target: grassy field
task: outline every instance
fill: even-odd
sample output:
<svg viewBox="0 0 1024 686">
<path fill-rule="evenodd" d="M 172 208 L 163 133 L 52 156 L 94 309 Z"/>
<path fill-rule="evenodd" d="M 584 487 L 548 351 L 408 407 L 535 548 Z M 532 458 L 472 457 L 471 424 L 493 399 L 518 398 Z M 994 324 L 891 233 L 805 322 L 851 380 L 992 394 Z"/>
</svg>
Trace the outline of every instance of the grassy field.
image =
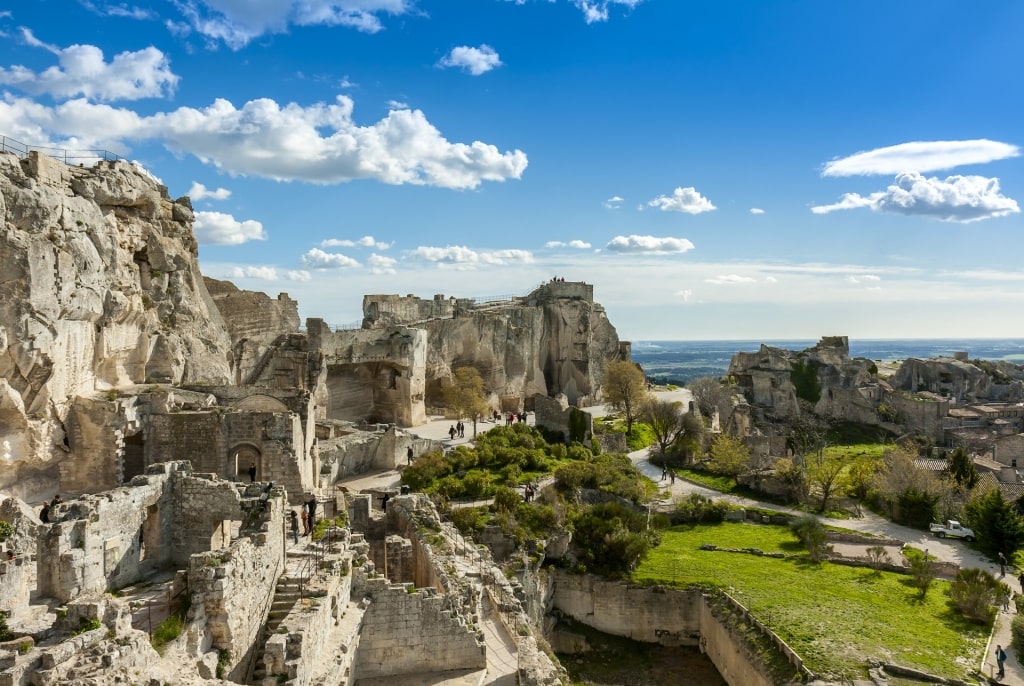
<svg viewBox="0 0 1024 686">
<path fill-rule="evenodd" d="M 659 544 L 633 575 L 636 582 L 688 586 L 694 584 L 723 588 L 752 611 L 796 651 L 814 673 L 855 676 L 866 674 L 866 660 L 872 656 L 947 677 L 966 678 L 978 663 L 991 627 L 969 624 L 949 607 L 946 593 L 949 583 L 937 580 L 923 601 L 909 583 L 910 576 L 828 564 L 814 565 L 803 559 L 772 559 L 753 555 L 698 550 L 703 542 L 731 548 L 755 547 L 767 552 L 799 553 L 800 549 L 786 528 L 751 524 L 727 523 L 666 529 Z"/>
</svg>

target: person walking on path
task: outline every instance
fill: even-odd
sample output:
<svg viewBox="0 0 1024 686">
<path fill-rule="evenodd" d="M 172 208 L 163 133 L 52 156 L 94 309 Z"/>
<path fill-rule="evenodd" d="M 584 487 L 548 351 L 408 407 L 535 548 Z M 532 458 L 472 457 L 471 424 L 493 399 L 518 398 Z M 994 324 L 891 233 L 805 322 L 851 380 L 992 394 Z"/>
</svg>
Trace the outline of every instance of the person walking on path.
<svg viewBox="0 0 1024 686">
<path fill-rule="evenodd" d="M 1000 644 L 997 644 L 995 655 L 998 667 L 998 671 L 997 678 L 1001 679 L 1005 677 L 1005 668 L 1004 664 L 1007 658 L 1006 652 L 1005 651 Z"/>
<path fill-rule="evenodd" d="M 310 533 L 311 535 L 315 528 L 316 518 L 317 502 L 315 494 L 310 494 L 309 499 L 305 502 L 308 509 L 308 521 Z"/>
<path fill-rule="evenodd" d="M 291 510 L 289 513 L 290 527 L 293 537 L 294 542 L 297 546 L 299 538 L 299 529 L 298 516 L 295 510 Z"/>
<path fill-rule="evenodd" d="M 256 483 L 257 469 L 255 463 L 251 463 L 248 469 L 248 473 L 251 483 Z"/>
<path fill-rule="evenodd" d="M 305 506 L 303 506 L 301 515 L 302 525 L 302 535 L 306 537 L 309 533 L 308 514 Z"/>
<path fill-rule="evenodd" d="M 998 557 L 1000 569 L 1000 577 L 1005 577 L 1006 560 L 1005 556 L 1002 552 L 998 552 Z"/>
<path fill-rule="evenodd" d="M 454 425 L 451 425 L 448 431 L 451 440 L 454 440 L 457 434 L 457 431 Z"/>
</svg>

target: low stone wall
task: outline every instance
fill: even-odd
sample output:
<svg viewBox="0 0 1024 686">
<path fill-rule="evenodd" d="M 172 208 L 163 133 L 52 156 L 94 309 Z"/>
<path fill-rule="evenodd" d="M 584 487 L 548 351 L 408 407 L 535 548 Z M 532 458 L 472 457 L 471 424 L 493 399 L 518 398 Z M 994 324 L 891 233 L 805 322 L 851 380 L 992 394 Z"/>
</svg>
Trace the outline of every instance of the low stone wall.
<svg viewBox="0 0 1024 686">
<path fill-rule="evenodd" d="M 34 575 L 35 561 L 27 556 L 18 556 L 11 560 L 0 561 L 0 611 L 15 619 L 28 608 L 31 590 L 34 586 Z"/>
<path fill-rule="evenodd" d="M 668 645 L 697 645 L 700 638 L 700 594 L 696 592 L 675 591 L 657 587 L 640 587 L 621 582 L 608 581 L 589 575 L 575 575 L 562 571 L 552 573 L 553 583 L 552 607 L 580 622 L 600 631 L 638 641 Z"/>
<path fill-rule="evenodd" d="M 410 585 L 393 586 L 385 579 L 379 577 L 361 582 L 372 601 L 364 616 L 355 671 L 355 679 L 466 669 L 484 669 L 486 665 L 485 649 L 481 640 L 461 619 L 447 611 L 445 599 L 432 589 L 413 590 Z M 364 574 L 363 569 L 355 569 L 356 576 Z"/>
</svg>

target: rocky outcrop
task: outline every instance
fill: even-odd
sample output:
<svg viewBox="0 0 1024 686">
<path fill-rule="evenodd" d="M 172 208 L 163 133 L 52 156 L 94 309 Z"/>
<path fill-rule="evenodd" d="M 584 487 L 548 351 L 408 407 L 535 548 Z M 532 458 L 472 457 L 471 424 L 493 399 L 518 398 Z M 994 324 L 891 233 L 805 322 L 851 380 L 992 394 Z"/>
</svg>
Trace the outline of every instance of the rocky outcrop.
<svg viewBox="0 0 1024 686">
<path fill-rule="evenodd" d="M 188 198 L 172 201 L 163 186 L 126 161 L 102 162 L 91 168 L 72 167 L 34 152 L 25 160 L 8 153 L 0 154 L 0 214 L 4 222 L 0 240 L 0 489 L 20 494 L 13 484 L 53 479 L 55 465 L 69 453 L 65 423 L 74 398 L 143 383 L 225 383 L 231 379 L 229 360 L 230 344 L 223 321 L 208 294 L 198 269 L 196 243 L 191 228 L 193 214 Z"/>
<path fill-rule="evenodd" d="M 792 418 L 800 416 L 802 399 L 815 415 L 866 423 L 878 423 L 876 408 L 881 398 L 881 391 L 878 387 L 874 363 L 866 359 L 849 357 L 849 346 L 847 336 L 823 337 L 817 345 L 802 351 L 791 351 L 762 344 L 756 353 L 737 352 L 733 357 L 728 373 L 751 404 L 778 418 Z"/>
<path fill-rule="evenodd" d="M 968 361 L 951 358 L 937 358 L 926 360 L 911 358 L 904 361 L 897 372 L 893 382 L 895 388 L 913 393 L 925 391 L 952 398 L 960 402 L 990 397 L 993 385 L 991 377 L 984 371 Z"/>
<path fill-rule="evenodd" d="M 550 396 L 564 394 L 571 405 L 584 406 L 598 402 L 604 365 L 607 361 L 629 357 L 628 344 L 621 343 L 602 306 L 594 302 L 592 285 L 579 282 L 551 282 L 541 286 L 523 298 L 487 303 L 437 296 L 432 300 L 423 300 L 413 296 L 381 295 L 363 296 L 364 328 L 379 328 L 400 324 L 421 328 L 427 331 L 425 382 L 425 401 L 428 407 L 442 405 L 441 389 L 459 367 L 471 366 L 480 372 L 494 408 L 505 411 L 521 410 L 530 405 L 535 394 Z"/>
</svg>

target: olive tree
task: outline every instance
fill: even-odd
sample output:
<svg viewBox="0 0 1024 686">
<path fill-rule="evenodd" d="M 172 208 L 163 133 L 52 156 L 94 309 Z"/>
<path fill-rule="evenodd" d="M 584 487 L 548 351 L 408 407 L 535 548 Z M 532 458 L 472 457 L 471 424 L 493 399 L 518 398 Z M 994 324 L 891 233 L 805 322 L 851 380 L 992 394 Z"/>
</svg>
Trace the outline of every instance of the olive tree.
<svg viewBox="0 0 1024 686">
<path fill-rule="evenodd" d="M 631 434 L 633 424 L 639 416 L 647 397 L 646 380 L 640 367 L 634 363 L 622 360 L 616 360 L 606 364 L 604 371 L 604 380 L 602 384 L 602 388 L 605 399 L 610 406 L 624 414 L 626 423 L 627 434 Z"/>
<path fill-rule="evenodd" d="M 470 418 L 473 424 L 473 436 L 476 437 L 478 419 L 489 410 L 484 394 L 484 383 L 479 373 L 475 368 L 467 366 L 456 369 L 450 383 L 442 388 L 442 395 L 446 406 L 455 412 L 459 418 L 465 417 Z"/>
</svg>

